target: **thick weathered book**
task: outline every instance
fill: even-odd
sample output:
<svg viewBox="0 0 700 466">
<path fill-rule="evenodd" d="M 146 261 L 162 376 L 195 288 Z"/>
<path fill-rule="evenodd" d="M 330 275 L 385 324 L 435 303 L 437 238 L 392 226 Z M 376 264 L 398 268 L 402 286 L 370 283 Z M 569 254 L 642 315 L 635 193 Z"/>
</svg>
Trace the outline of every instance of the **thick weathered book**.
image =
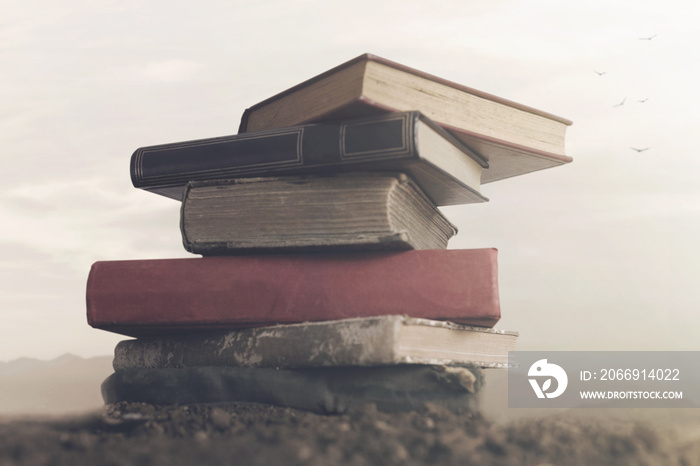
<svg viewBox="0 0 700 466">
<path fill-rule="evenodd" d="M 269 98 L 248 108 L 242 117 L 238 133 L 264 130 L 312 122 L 341 120 L 365 115 L 396 111 L 418 110 L 451 132 L 473 150 L 488 160 L 490 166 L 482 173 L 482 184 L 571 162 L 572 158 L 565 154 L 565 132 L 572 121 L 452 82 L 371 54 L 364 54 Z"/>
<path fill-rule="evenodd" d="M 258 132 L 138 148 L 132 156 L 130 169 L 133 186 L 158 193 L 178 200 L 182 199 L 184 186 L 190 181 L 348 171 L 395 171 L 408 173 L 436 205 L 446 205 L 482 202 L 487 199 L 479 193 L 481 172 L 488 163 L 473 153 L 457 139 L 419 112 L 403 112 L 394 114 L 362 118 L 338 123 L 313 124 L 267 130 Z"/>
<path fill-rule="evenodd" d="M 481 326 L 493 326 L 500 318 L 497 272 L 497 250 L 489 249 L 414 250 L 397 252 L 368 252 L 223 256 L 171 259 L 105 261 L 94 263 L 88 276 L 86 297 L 88 323 L 94 327 L 136 337 L 208 329 L 224 329 L 387 315 L 404 315 Z"/>
<path fill-rule="evenodd" d="M 508 351 L 514 351 L 517 333 L 481 327 L 465 326 L 449 322 L 392 315 L 347 319 L 225 331 L 203 332 L 181 335 L 146 338 L 122 341 L 116 346 L 113 364 L 115 370 L 130 368 L 170 368 L 211 366 L 292 368 L 342 366 L 371 366 L 405 364 L 466 364 L 482 367 L 508 367 Z"/>
<path fill-rule="evenodd" d="M 428 403 L 438 405 L 455 412 L 477 412 L 479 394 L 484 381 L 483 370 L 471 367 L 424 365 L 395 365 L 376 367 L 341 367 L 293 369 L 231 367 L 194 367 L 174 369 L 153 369 L 131 368 L 116 371 L 102 383 L 102 393 L 105 403 L 138 402 L 161 405 L 211 403 L 263 403 L 327 414 L 340 414 L 354 412 L 369 404 L 373 404 L 381 411 L 404 411 L 417 409 Z"/>
<path fill-rule="evenodd" d="M 181 210 L 181 230 L 185 249 L 196 254 L 213 255 L 272 252 L 335 250 L 373 250 L 444 249 L 457 230 L 406 175 L 383 173 L 352 173 L 335 175 L 316 175 L 193 182 L 186 187 Z"/>
</svg>

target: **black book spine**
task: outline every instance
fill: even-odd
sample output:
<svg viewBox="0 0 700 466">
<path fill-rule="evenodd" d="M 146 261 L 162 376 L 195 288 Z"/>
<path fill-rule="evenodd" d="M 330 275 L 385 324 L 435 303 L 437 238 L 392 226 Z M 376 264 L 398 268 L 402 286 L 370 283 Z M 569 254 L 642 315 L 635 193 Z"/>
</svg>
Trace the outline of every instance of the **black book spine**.
<svg viewBox="0 0 700 466">
<path fill-rule="evenodd" d="M 213 138 L 145 147 L 137 149 L 132 156 L 130 169 L 133 185 L 138 188 L 153 190 L 161 188 L 184 186 L 189 181 L 230 178 L 307 173 L 328 170 L 342 170 L 341 166 L 384 163 L 393 159 L 408 159 L 417 158 L 415 127 L 421 115 L 417 112 L 404 112 L 334 124 L 314 124 Z"/>
</svg>

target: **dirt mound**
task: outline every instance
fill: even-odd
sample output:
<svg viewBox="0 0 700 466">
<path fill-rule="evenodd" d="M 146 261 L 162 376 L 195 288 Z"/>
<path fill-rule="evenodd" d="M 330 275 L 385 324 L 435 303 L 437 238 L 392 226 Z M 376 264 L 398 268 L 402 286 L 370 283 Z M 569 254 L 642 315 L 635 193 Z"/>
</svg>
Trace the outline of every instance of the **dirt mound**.
<svg viewBox="0 0 700 466">
<path fill-rule="evenodd" d="M 133 464 L 169 465 L 215 464 L 394 465 L 452 464 L 541 465 L 550 464 L 595 465 L 685 465 L 700 464 L 700 452 L 695 441 L 682 440 L 670 431 L 639 420 L 559 415 L 536 419 L 525 419 L 507 424 L 493 424 L 478 414 L 453 412 L 431 405 L 412 412 L 380 413 L 372 404 L 351 415 L 327 416 L 289 409 L 262 405 L 178 406 L 167 407 L 124 403 L 107 406 L 104 412 L 85 417 L 48 421 L 16 421 L 0 424 L 0 465 L 78 465 L 95 464 L 110 465 Z"/>
</svg>

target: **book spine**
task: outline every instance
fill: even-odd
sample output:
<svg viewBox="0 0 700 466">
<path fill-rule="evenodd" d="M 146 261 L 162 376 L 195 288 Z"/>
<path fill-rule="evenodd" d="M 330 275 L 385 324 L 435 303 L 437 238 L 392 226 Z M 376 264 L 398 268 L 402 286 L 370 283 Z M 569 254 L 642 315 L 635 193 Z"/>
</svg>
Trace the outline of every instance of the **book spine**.
<svg viewBox="0 0 700 466">
<path fill-rule="evenodd" d="M 347 367 L 316 369 L 243 368 L 223 367 L 198 367 L 175 369 L 143 369 L 135 368 L 116 371 L 106 379 L 101 388 L 105 403 L 137 402 L 161 405 L 204 403 L 232 403 L 251 402 L 269 404 L 327 414 L 348 414 L 370 404 L 383 411 L 415 411 L 425 407 L 426 403 L 436 404 L 448 410 L 470 410 L 476 412 L 479 406 L 477 395 L 483 384 L 483 371 L 462 367 L 458 372 L 447 366 L 419 366 L 394 365 L 377 367 Z M 466 378 L 473 382 L 468 386 L 463 383 Z"/>
<path fill-rule="evenodd" d="M 176 336 L 169 336 L 122 341 L 116 346 L 113 366 L 115 370 L 130 368 L 170 368 L 216 366 L 243 367 L 282 367 L 289 368 L 310 367 L 387 365 L 399 362 L 395 353 L 395 342 L 402 319 L 398 316 L 365 320 L 344 320 L 325 323 L 265 327 L 223 332 L 206 332 Z"/>
<path fill-rule="evenodd" d="M 492 327 L 500 318 L 495 248 L 466 250 L 426 250 L 341 254 L 290 254 L 96 262 L 92 267 L 88 278 L 86 299 L 88 323 L 94 327 L 134 336 L 199 329 L 220 329 L 386 315 L 403 315 Z"/>
<path fill-rule="evenodd" d="M 307 125 L 220 137 L 138 148 L 131 157 L 130 171 L 133 185 L 138 188 L 152 189 L 185 185 L 189 181 L 291 173 L 313 170 L 321 171 L 326 167 L 335 168 L 340 165 L 375 164 L 397 159 L 413 159 L 418 157 L 415 141 L 415 123 L 420 116 L 419 112 L 405 112 L 385 116 L 355 120 L 334 124 Z"/>
<path fill-rule="evenodd" d="M 243 133 L 247 132 L 248 120 L 252 110 L 251 108 L 246 108 L 243 113 L 241 117 L 241 120 L 239 124 L 238 133 Z"/>
</svg>

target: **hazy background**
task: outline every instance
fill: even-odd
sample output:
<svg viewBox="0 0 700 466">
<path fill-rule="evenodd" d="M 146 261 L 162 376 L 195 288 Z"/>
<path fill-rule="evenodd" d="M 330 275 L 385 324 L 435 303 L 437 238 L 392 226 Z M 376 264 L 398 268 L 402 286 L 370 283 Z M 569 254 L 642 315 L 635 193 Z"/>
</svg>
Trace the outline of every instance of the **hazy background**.
<svg viewBox="0 0 700 466">
<path fill-rule="evenodd" d="M 573 164 L 482 186 L 489 203 L 443 209 L 461 231 L 450 243 L 451 248 L 497 247 L 499 255 L 502 319 L 498 327 L 521 331 L 520 350 L 698 350 L 700 315 L 700 182 L 700 163 L 695 136 L 700 120 L 697 21 L 700 5 L 690 1 L 423 1 L 212 1 L 0 1 L 0 270 L 0 361 L 22 357 L 53 358 L 68 352 L 86 357 L 110 354 L 121 337 L 89 328 L 85 318 L 85 283 L 91 264 L 98 260 L 186 257 L 178 229 L 179 203 L 132 187 L 129 175 L 129 156 L 141 146 L 236 133 L 244 108 L 358 55 L 367 52 L 573 120 L 567 134 L 567 151 L 574 159 Z M 629 147 L 650 147 L 639 154 Z"/>
</svg>

